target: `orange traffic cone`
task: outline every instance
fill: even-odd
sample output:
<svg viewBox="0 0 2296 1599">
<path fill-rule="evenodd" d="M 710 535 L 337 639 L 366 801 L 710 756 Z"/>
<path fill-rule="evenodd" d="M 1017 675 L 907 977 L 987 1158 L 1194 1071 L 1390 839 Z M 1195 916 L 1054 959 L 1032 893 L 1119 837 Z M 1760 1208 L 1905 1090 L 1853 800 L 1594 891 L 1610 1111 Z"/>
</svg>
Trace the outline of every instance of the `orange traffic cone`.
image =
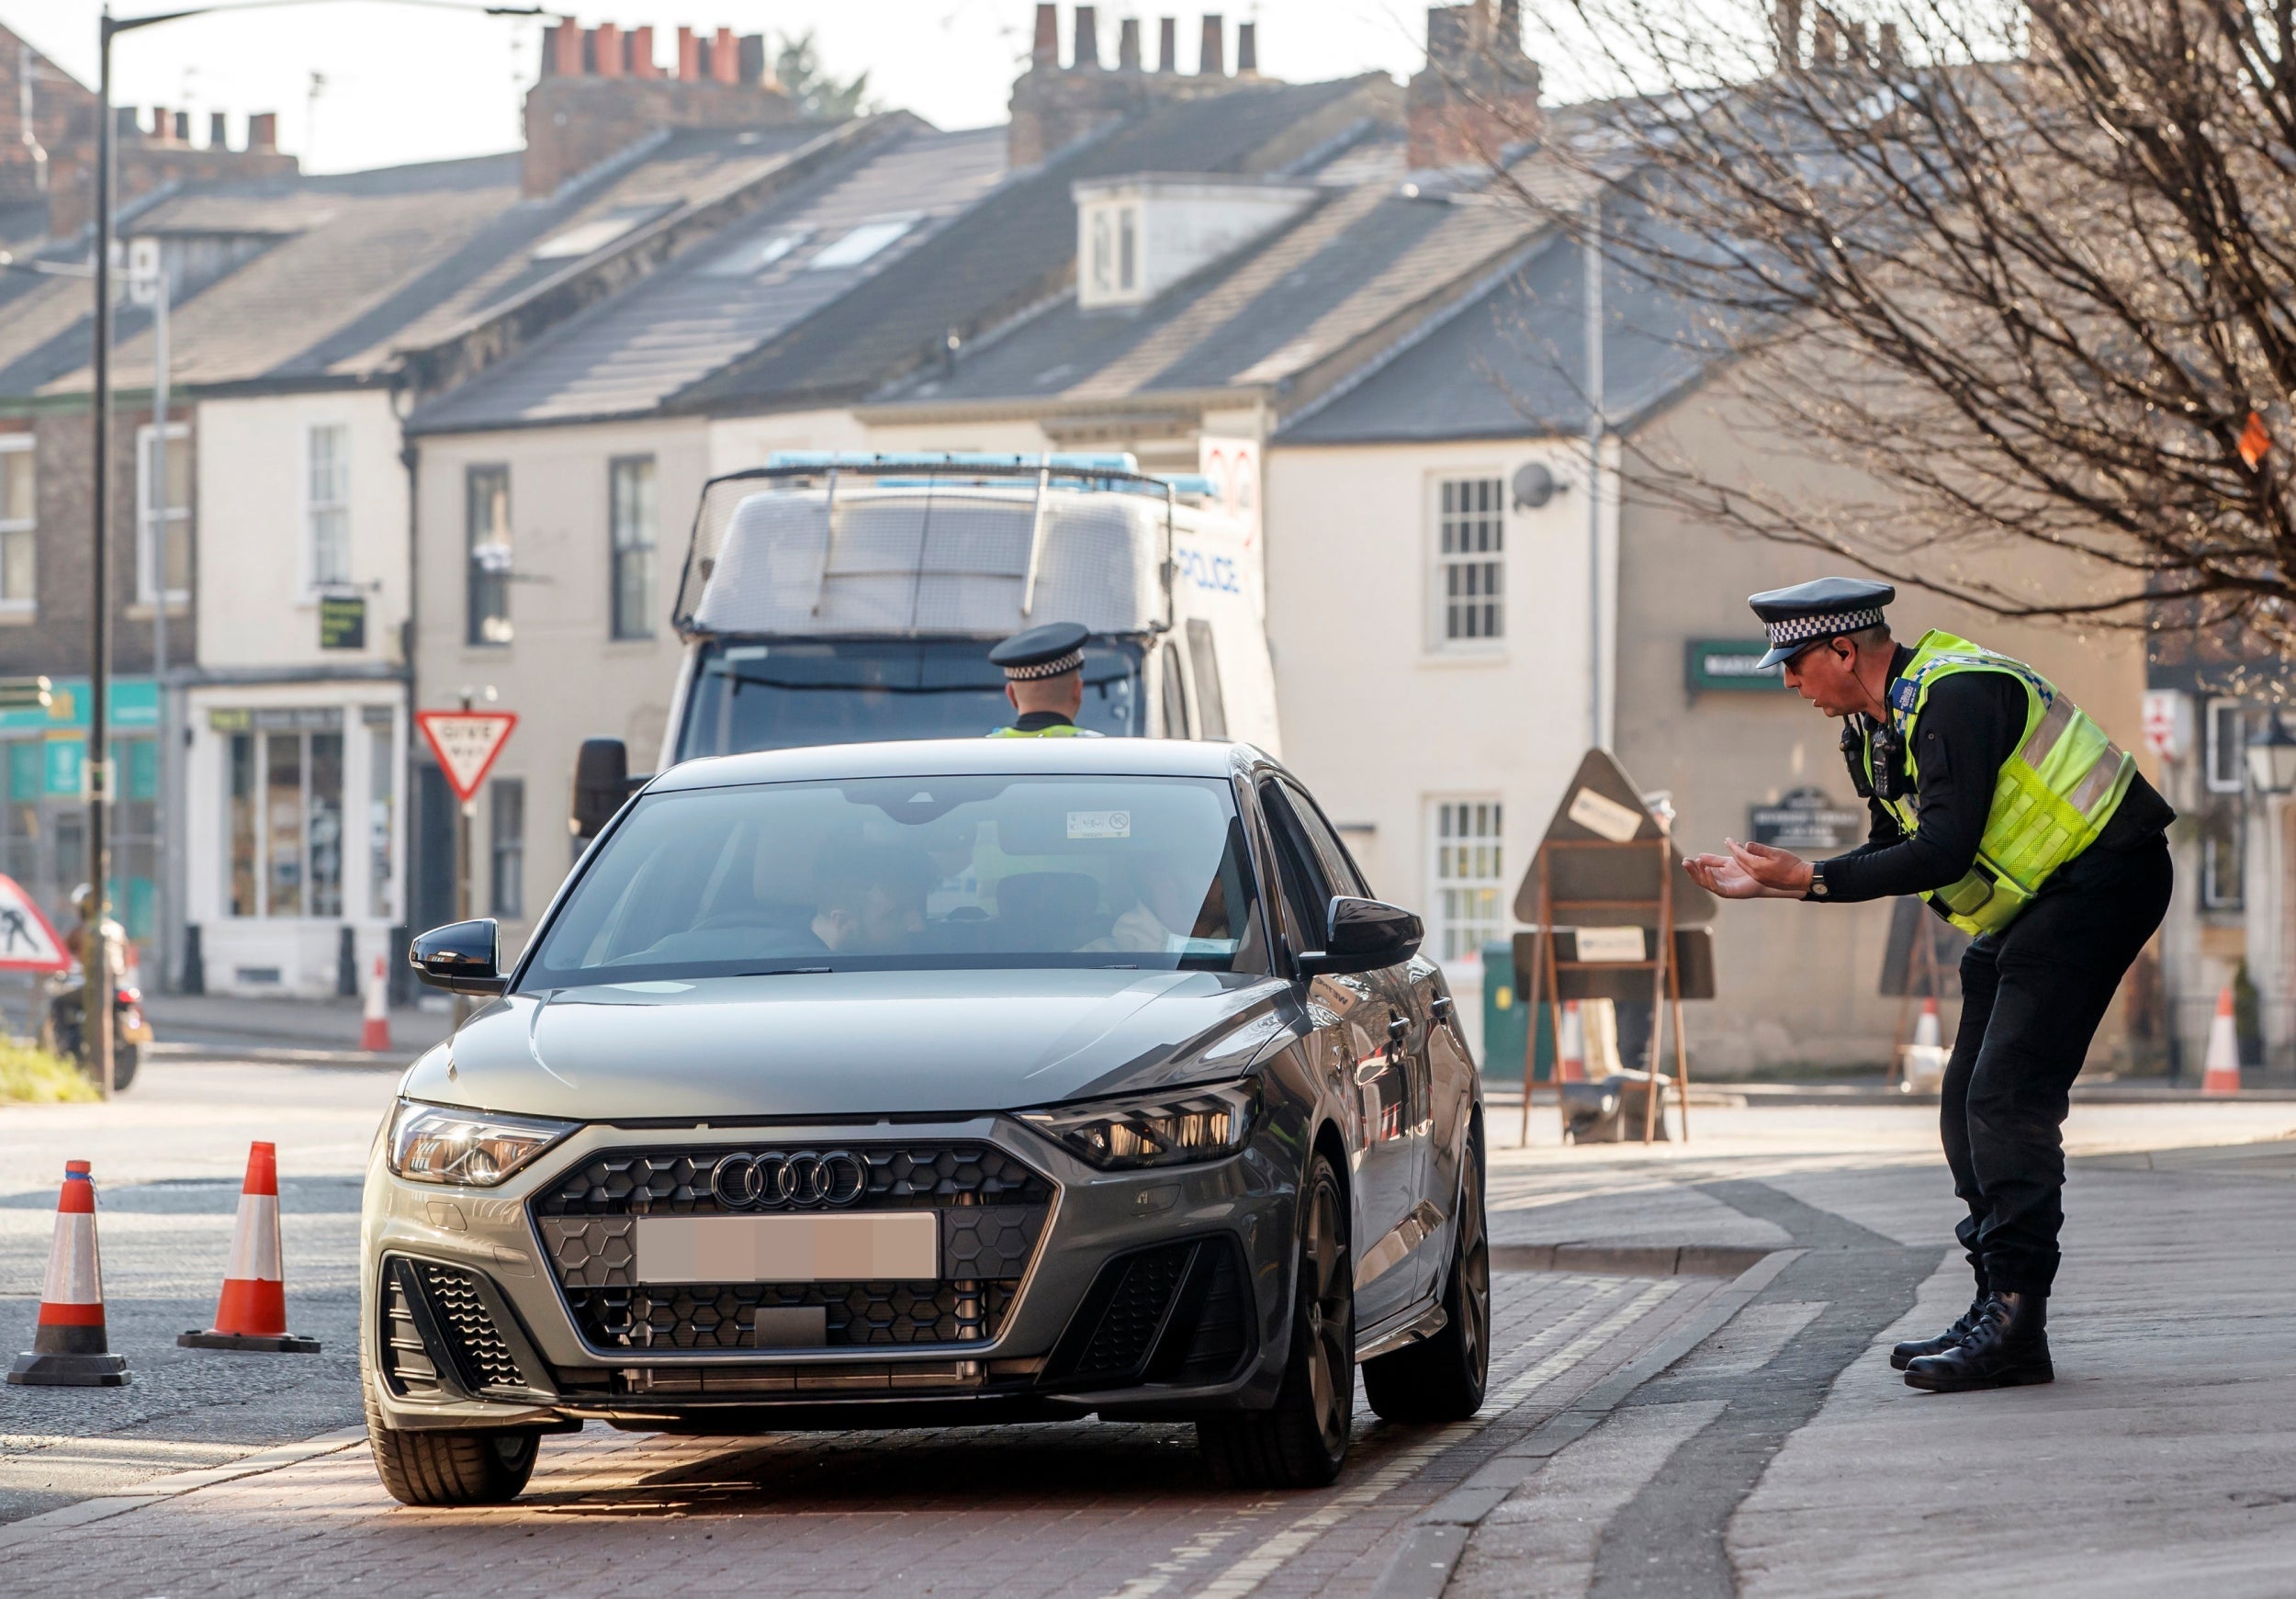
<svg viewBox="0 0 2296 1599">
<path fill-rule="evenodd" d="M 1579 1001 L 1570 1000 L 1563 1003 L 1560 1037 L 1558 1043 L 1557 1081 L 1561 1082 L 1581 1082 L 1586 1080 L 1584 1030 Z"/>
<path fill-rule="evenodd" d="M 179 1346 L 261 1352 L 319 1353 L 320 1342 L 287 1334 L 276 1165 L 276 1146 L 271 1143 L 253 1142 L 239 1206 L 231 1257 L 212 1329 L 188 1331 L 177 1339 Z"/>
<path fill-rule="evenodd" d="M 2212 1096 L 2235 1095 L 2241 1090 L 2233 991 L 2229 984 L 2221 990 L 2208 1041 L 2201 1093 Z"/>
<path fill-rule="evenodd" d="M 96 1226 L 95 1196 L 88 1162 L 68 1160 L 59 1200 L 33 1350 L 19 1356 L 7 1373 L 8 1383 L 39 1386 L 123 1386 L 130 1380 L 124 1357 L 108 1352 Z"/>
<path fill-rule="evenodd" d="M 384 956 L 377 954 L 372 975 L 366 993 L 361 1049 L 369 1052 L 388 1052 L 392 1048 L 388 1008 L 388 987 Z"/>
</svg>

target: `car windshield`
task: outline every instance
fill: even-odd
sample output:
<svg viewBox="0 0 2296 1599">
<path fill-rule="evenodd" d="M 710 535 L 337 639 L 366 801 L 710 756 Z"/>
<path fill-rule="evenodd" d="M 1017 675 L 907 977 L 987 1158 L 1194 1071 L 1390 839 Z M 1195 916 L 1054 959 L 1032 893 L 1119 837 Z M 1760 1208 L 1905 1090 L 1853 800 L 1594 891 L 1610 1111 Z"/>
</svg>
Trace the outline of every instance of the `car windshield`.
<svg viewBox="0 0 2296 1599">
<path fill-rule="evenodd" d="M 969 639 L 836 639 L 785 642 L 714 640 L 704 645 L 693 678 L 678 748 L 679 759 L 838 743 L 983 736 L 1013 719 L 1002 672 L 986 659 L 990 642 Z M 1094 643 L 1086 648 L 1084 701 L 1076 718 L 1080 726 L 1109 736 L 1140 735 L 1139 651 L 1131 645 Z"/>
<path fill-rule="evenodd" d="M 970 967 L 1101 967 L 1264 971 L 1265 941 L 1232 790 L 1217 779 L 1066 776 L 923 776 L 661 792 L 642 796 L 586 861 L 521 980 L 522 990 L 743 974 Z"/>
</svg>

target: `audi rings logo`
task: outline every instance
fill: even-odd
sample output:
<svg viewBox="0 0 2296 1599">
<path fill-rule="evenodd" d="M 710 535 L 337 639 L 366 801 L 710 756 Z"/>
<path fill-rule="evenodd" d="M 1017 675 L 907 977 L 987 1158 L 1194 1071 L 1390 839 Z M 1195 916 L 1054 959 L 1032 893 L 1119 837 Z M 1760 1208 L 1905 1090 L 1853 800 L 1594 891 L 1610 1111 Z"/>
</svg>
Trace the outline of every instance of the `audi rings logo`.
<svg viewBox="0 0 2296 1599">
<path fill-rule="evenodd" d="M 720 1159 L 711 1172 L 711 1191 L 721 1204 L 731 1210 L 796 1208 L 839 1208 L 852 1205 L 867 1191 L 869 1167 L 860 1155 L 846 1150 L 825 1152 L 733 1154 Z"/>
</svg>

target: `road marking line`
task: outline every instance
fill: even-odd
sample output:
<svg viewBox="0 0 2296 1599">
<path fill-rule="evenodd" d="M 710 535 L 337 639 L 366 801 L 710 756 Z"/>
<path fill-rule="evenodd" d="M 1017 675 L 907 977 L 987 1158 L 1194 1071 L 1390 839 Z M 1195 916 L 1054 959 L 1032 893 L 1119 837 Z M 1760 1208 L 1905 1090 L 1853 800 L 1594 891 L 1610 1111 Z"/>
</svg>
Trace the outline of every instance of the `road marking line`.
<svg viewBox="0 0 2296 1599">
<path fill-rule="evenodd" d="M 1489 1413 L 1446 1426 L 1428 1439 L 1389 1457 L 1365 1477 L 1271 1537 L 1224 1571 L 1200 1592 L 1199 1599 L 1242 1599 L 1322 1534 L 1401 1484 L 1450 1447 L 1496 1422 L 1536 1391 L 1585 1359 L 1611 1337 L 1642 1317 L 1682 1286 L 1676 1279 L 1655 1282 L 1605 1319 L 1518 1375 L 1486 1402 Z M 1614 1295 L 1597 1294 L 1596 1305 Z"/>
</svg>

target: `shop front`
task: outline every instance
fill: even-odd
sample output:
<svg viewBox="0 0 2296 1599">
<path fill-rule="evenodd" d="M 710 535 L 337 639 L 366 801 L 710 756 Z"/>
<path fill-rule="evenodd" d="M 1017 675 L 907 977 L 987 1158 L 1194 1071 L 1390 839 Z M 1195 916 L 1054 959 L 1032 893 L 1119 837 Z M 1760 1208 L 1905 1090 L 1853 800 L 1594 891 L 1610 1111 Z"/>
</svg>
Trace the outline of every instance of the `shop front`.
<svg viewBox="0 0 2296 1599">
<path fill-rule="evenodd" d="M 350 682 L 203 686 L 189 693 L 186 825 L 188 919 L 196 929 L 197 983 L 209 992 L 313 997 L 357 991 L 401 918 L 404 842 L 401 793 L 406 755 L 401 689 L 393 680 Z"/>
<path fill-rule="evenodd" d="M 28 684 L 0 710 L 0 778 L 6 788 L 5 828 L 0 830 L 0 871 L 16 880 L 61 929 L 78 921 L 71 895 L 89 876 L 85 780 L 90 683 L 84 677 L 49 680 L 44 696 Z M 119 802 L 112 813 L 110 904 L 139 951 L 149 950 L 158 929 L 159 695 L 153 679 L 116 677 L 109 685 L 108 721 Z"/>
</svg>

